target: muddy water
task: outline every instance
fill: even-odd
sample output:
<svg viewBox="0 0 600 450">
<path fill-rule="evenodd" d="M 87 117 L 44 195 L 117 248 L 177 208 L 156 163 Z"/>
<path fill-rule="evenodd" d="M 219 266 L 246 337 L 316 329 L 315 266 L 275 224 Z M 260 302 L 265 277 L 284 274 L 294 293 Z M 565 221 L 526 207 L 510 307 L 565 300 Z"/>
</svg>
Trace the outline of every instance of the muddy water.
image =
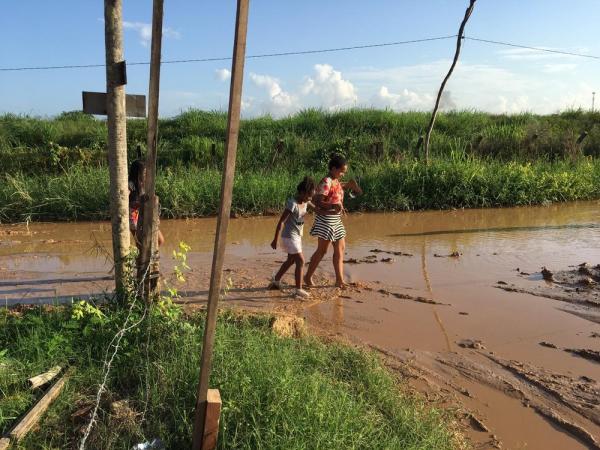
<svg viewBox="0 0 600 450">
<path fill-rule="evenodd" d="M 538 394 L 523 387 L 527 400 L 510 389 L 499 388 L 489 374 L 501 368 L 490 365 L 486 352 L 508 361 L 515 361 L 578 380 L 581 376 L 600 382 L 600 364 L 561 351 L 564 347 L 600 350 L 600 339 L 589 336 L 600 331 L 596 310 L 548 298 L 504 291 L 496 287 L 499 281 L 528 290 L 542 284 L 539 274 L 542 265 L 557 271 L 584 262 L 600 264 L 600 205 L 597 201 L 545 207 L 410 213 L 350 215 L 345 220 L 348 233 L 347 258 L 366 262 L 346 265 L 347 280 L 368 284 L 368 290 L 336 297 L 307 306 L 303 312 L 310 324 L 378 348 L 403 361 L 415 360 L 429 376 L 428 385 L 437 377 L 441 392 L 466 389 L 469 395 L 459 399 L 465 409 L 483 419 L 490 432 L 472 432 L 474 441 L 493 446 L 493 433 L 505 448 L 585 448 L 590 445 L 524 405 L 536 399 Z M 110 225 L 106 223 L 50 224 L 0 226 L 0 298 L 4 303 L 49 301 L 110 289 L 112 283 L 104 278 L 110 275 Z M 229 226 L 227 266 L 245 269 L 250 278 L 266 279 L 283 256 L 269 248 L 277 218 L 234 219 Z M 161 226 L 167 242 L 161 252 L 165 262 L 178 241 L 184 241 L 191 246 L 190 260 L 197 276 L 190 276 L 194 292 L 205 294 L 208 265 L 213 244 L 215 221 L 211 219 L 163 221 Z M 593 421 L 565 411 L 566 417 L 600 441 L 600 427 Z M 450 355 L 483 368 L 477 377 L 451 367 Z M 456 344 L 463 339 L 481 340 L 484 349 L 465 349 Z M 323 261 L 321 275 L 331 279 L 332 274 L 330 258 Z M 431 305 L 395 297 L 389 293 L 438 302 Z M 313 238 L 305 238 L 305 252 L 308 256 L 316 246 Z M 558 349 L 539 346 L 540 341 L 552 342 Z M 268 295 L 253 289 L 253 299 Z M 411 255 L 371 252 L 375 249 Z"/>
</svg>

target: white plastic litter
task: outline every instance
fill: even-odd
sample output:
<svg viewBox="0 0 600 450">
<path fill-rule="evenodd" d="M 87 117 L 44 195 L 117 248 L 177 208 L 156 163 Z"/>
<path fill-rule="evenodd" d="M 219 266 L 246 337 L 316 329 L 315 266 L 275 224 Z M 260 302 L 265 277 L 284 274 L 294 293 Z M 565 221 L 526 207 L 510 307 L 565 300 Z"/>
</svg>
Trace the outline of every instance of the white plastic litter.
<svg viewBox="0 0 600 450">
<path fill-rule="evenodd" d="M 163 442 L 158 438 L 155 438 L 150 441 L 149 441 L 142 443 L 137 444 L 131 448 L 133 449 L 131 450 L 165 450 L 165 446 Z"/>
</svg>

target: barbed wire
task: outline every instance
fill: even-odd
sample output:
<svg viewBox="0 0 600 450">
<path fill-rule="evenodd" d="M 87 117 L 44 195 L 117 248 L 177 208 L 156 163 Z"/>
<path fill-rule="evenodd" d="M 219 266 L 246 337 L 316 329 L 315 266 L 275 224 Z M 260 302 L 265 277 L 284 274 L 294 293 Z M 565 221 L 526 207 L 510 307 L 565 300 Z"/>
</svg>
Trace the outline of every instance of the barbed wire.
<svg viewBox="0 0 600 450">
<path fill-rule="evenodd" d="M 333 48 L 320 49 L 267 53 L 246 56 L 246 59 L 257 59 L 275 57 L 327 53 L 393 46 L 429 42 L 454 38 L 458 35 L 448 35 L 442 36 L 391 42 L 367 44 Z M 6 67 L 0 68 L 0 71 L 24 71 L 45 70 L 95 68 L 106 67 L 106 64 L 79 64 L 77 65 L 64 65 L 42 66 L 18 67 Z M 192 63 L 208 62 L 231 61 L 231 56 L 226 57 L 218 57 L 198 58 L 167 60 L 161 61 L 161 64 L 169 64 Z M 140 62 L 128 62 L 127 66 L 150 65 L 150 61 L 142 61 Z"/>
<path fill-rule="evenodd" d="M 463 39 L 479 42 L 498 45 L 544 52 L 556 54 L 564 55 L 587 58 L 599 60 L 600 56 L 566 51 L 552 49 L 541 47 L 537 47 L 500 41 L 479 38 L 467 36 L 464 36 Z"/>
<path fill-rule="evenodd" d="M 107 348 L 103 364 L 103 378 L 96 395 L 96 400 L 91 417 L 79 446 L 79 450 L 85 450 L 85 445 L 95 423 L 102 395 L 106 388 L 110 371 L 114 360 L 120 348 L 120 344 L 123 337 L 128 331 L 140 325 L 144 320 L 148 311 L 148 302 L 144 302 L 144 310 L 141 318 L 133 324 L 128 326 L 129 321 L 133 312 L 134 307 L 139 297 L 143 297 L 138 294 L 149 273 L 150 265 L 149 263 L 136 289 L 134 298 L 130 305 L 127 315 L 122 328 L 114 335 Z M 109 359 L 108 357 L 110 350 L 114 345 L 114 349 Z"/>
</svg>

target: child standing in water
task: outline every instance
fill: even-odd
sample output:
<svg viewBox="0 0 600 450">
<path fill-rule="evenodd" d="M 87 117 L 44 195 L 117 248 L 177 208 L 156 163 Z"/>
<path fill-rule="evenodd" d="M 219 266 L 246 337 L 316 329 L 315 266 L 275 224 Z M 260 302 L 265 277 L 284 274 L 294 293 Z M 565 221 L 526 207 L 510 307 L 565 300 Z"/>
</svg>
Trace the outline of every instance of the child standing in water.
<svg viewBox="0 0 600 450">
<path fill-rule="evenodd" d="M 320 183 L 313 201 L 315 205 L 316 213 L 315 221 L 310 234 L 318 238 L 318 246 L 311 258 L 307 272 L 304 280 L 307 287 L 313 286 L 313 276 L 320 262 L 327 252 L 331 243 L 334 249 L 333 262 L 336 279 L 335 286 L 341 288 L 345 288 L 343 268 L 343 260 L 345 249 L 345 238 L 346 232 L 342 221 L 344 189 L 349 189 L 361 195 L 362 190 L 356 181 L 340 182 L 348 169 L 347 161 L 343 156 L 334 154 L 331 158 L 329 164 L 329 173 Z"/>
<path fill-rule="evenodd" d="M 287 259 L 282 265 L 278 272 L 272 278 L 271 286 L 277 288 L 281 288 L 281 279 L 290 267 L 295 264 L 295 281 L 296 289 L 294 295 L 305 298 L 311 295 L 302 288 L 302 276 L 304 263 L 304 259 L 302 251 L 302 238 L 304 222 L 304 217 L 307 212 L 307 208 L 314 193 L 315 189 L 315 182 L 309 177 L 305 177 L 303 181 L 297 186 L 297 192 L 295 197 L 288 199 L 285 209 L 277 225 L 274 239 L 271 244 L 272 249 L 276 249 L 281 232 L 281 244 L 282 248 L 288 255 Z"/>
<path fill-rule="evenodd" d="M 140 159 L 136 159 L 131 164 L 128 176 L 129 200 L 129 222 L 130 230 L 133 234 L 136 245 L 139 251 L 141 243 L 137 239 L 137 233 L 139 217 L 142 199 L 144 195 L 144 187 L 146 175 L 146 170 L 145 163 Z M 164 238 L 159 229 L 158 231 L 158 244 L 160 247 L 164 242 Z"/>
</svg>

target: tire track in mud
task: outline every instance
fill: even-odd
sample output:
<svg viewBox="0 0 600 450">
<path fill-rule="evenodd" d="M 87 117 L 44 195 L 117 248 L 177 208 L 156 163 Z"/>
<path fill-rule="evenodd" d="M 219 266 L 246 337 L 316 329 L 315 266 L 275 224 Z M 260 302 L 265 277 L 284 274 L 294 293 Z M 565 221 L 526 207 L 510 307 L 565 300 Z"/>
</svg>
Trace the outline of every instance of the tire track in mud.
<svg viewBox="0 0 600 450">
<path fill-rule="evenodd" d="M 600 450 L 599 437 L 588 430 L 600 425 L 600 387 L 597 381 L 589 379 L 579 380 L 519 362 L 506 360 L 482 351 L 471 351 L 464 353 L 433 353 L 409 351 L 395 353 L 370 343 L 371 348 L 386 356 L 392 362 L 387 364 L 410 380 L 426 384 L 425 396 L 436 404 L 459 410 L 463 424 L 476 432 L 471 438 L 475 440 L 479 437 L 479 442 L 473 442 L 475 448 L 502 448 L 502 441 L 495 433 L 493 422 L 488 422 L 469 406 L 477 396 L 461 385 L 461 379 L 489 387 L 501 394 L 519 401 L 520 407 L 529 408 L 541 417 L 589 448 Z M 483 443 L 478 433 L 486 433 L 487 440 Z"/>
</svg>

